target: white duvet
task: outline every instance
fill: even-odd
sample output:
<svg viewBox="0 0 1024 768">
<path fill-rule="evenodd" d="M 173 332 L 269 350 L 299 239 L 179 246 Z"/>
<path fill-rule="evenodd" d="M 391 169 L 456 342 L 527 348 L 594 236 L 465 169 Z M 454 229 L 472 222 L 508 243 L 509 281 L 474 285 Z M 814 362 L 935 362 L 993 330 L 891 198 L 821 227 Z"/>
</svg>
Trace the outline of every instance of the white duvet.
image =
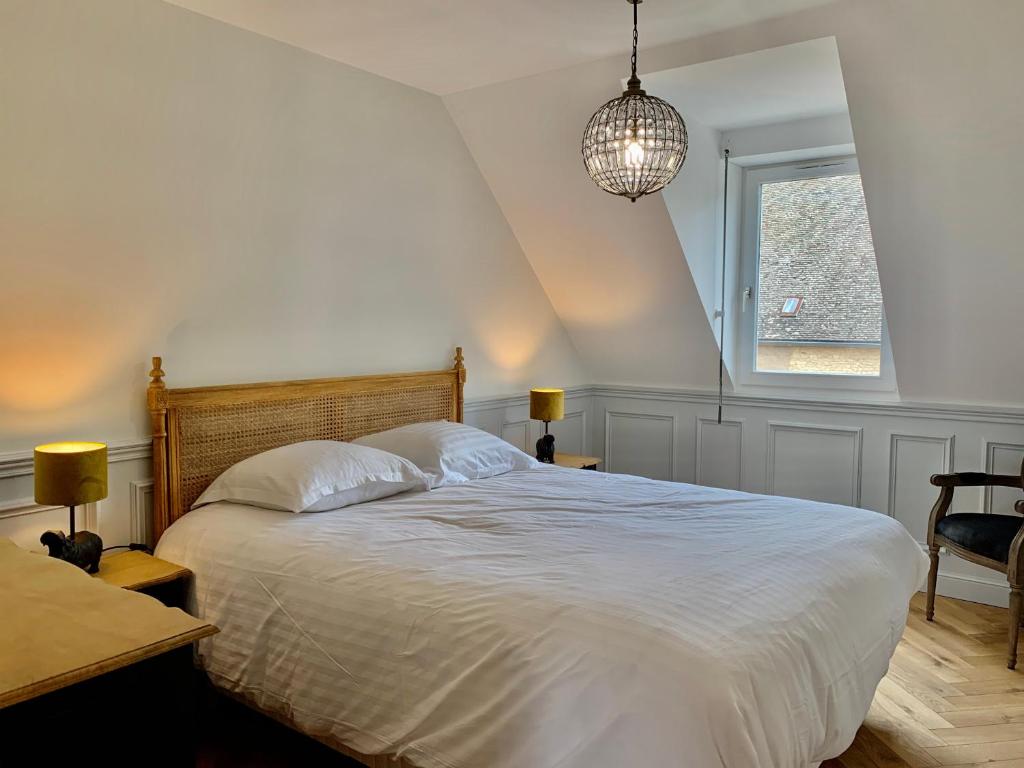
<svg viewBox="0 0 1024 768">
<path fill-rule="evenodd" d="M 922 583 L 927 560 L 902 525 L 878 512 L 601 473 L 543 467 L 427 492 L 415 492 L 330 512 L 296 515 L 219 502 L 189 513 L 165 533 L 156 553 L 195 571 L 194 609 L 222 631 L 201 643 L 202 662 L 217 684 L 292 719 L 306 732 L 339 740 L 362 753 L 397 753 L 426 768 L 620 768 L 643 765 L 688 768 L 805 768 L 842 752 L 855 736 L 904 627 L 909 597 Z"/>
</svg>

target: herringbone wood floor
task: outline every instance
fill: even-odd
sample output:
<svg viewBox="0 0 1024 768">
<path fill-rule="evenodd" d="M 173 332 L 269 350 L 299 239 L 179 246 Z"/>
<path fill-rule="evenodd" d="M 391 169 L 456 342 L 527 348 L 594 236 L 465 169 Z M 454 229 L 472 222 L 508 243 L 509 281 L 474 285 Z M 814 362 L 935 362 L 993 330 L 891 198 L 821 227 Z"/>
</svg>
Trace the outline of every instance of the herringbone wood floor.
<svg viewBox="0 0 1024 768">
<path fill-rule="evenodd" d="M 868 717 L 851 748 L 838 759 L 827 761 L 821 768 L 937 768 L 941 766 L 1000 768 L 1024 768 L 1024 673 L 1007 671 L 1005 663 L 1007 611 L 1001 609 L 938 597 L 935 623 L 925 622 L 923 594 L 913 598 L 908 627 L 892 661 L 888 676 L 882 681 Z M 309 768 L 356 768 L 357 764 L 310 739 L 218 695 L 204 715 L 204 738 L 197 765 L 203 768 L 280 768 L 299 765 Z"/>
<path fill-rule="evenodd" d="M 889 674 L 881 683 L 867 719 L 850 749 L 836 760 L 827 761 L 821 768 L 924 768 L 944 766 L 999 768 L 1024 768 L 1024 672 L 1006 670 L 1007 610 L 938 597 L 934 624 L 924 619 L 924 595 L 914 597 L 907 629 L 891 663 Z"/>
</svg>

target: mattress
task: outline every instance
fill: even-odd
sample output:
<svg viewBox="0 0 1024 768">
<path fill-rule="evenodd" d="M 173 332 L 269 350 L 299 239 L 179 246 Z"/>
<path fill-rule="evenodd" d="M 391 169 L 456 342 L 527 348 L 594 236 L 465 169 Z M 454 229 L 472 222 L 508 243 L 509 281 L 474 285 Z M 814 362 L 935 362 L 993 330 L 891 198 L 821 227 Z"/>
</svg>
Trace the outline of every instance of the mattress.
<svg viewBox="0 0 1024 768">
<path fill-rule="evenodd" d="M 296 515 L 225 503 L 199 508 L 173 524 L 158 543 L 157 555 L 193 569 L 192 610 L 222 631 L 200 643 L 201 662 L 216 684 L 320 738 L 340 741 L 363 754 L 396 753 L 425 768 L 618 768 L 644 765 L 695 768 L 805 768 L 844 751 L 862 722 L 905 625 L 909 598 L 924 580 L 928 559 L 902 525 L 885 515 L 849 507 L 546 466 L 426 492 L 412 492 L 331 512 Z"/>
</svg>

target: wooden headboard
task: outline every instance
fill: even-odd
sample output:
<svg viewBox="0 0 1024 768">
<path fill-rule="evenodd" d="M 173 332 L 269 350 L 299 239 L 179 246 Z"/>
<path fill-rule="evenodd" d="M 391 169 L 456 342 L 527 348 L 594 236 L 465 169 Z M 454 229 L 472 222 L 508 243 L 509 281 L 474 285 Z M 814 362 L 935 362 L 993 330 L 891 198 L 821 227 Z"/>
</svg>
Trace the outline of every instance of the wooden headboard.
<svg viewBox="0 0 1024 768">
<path fill-rule="evenodd" d="M 174 389 L 166 388 L 161 358 L 154 357 L 147 394 L 152 426 L 153 494 L 153 544 L 170 524 L 188 512 L 193 502 L 221 472 L 243 459 L 269 449 L 304 440 L 348 440 L 401 425 L 434 420 L 463 421 L 463 393 L 466 376 L 461 346 L 457 348 L 453 367 L 436 371 Z"/>
</svg>

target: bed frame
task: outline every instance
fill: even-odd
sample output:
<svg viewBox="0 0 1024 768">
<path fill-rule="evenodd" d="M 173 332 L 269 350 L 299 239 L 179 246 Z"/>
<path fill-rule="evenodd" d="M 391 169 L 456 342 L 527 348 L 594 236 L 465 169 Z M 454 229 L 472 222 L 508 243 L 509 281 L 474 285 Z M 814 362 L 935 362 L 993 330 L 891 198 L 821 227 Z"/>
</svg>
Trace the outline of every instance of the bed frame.
<svg viewBox="0 0 1024 768">
<path fill-rule="evenodd" d="M 352 440 L 360 436 L 411 423 L 440 420 L 462 421 L 466 371 L 461 347 L 456 348 L 453 367 L 437 371 L 170 389 L 165 386 L 161 357 L 154 357 L 147 394 L 152 428 L 153 493 L 152 542 L 154 546 L 168 526 L 188 512 L 193 502 L 220 473 L 242 459 L 276 447 L 304 440 Z M 361 754 L 330 738 L 314 738 L 372 768 L 411 766 L 403 759 Z M 285 713 L 265 712 L 284 723 L 293 725 Z"/>
</svg>

